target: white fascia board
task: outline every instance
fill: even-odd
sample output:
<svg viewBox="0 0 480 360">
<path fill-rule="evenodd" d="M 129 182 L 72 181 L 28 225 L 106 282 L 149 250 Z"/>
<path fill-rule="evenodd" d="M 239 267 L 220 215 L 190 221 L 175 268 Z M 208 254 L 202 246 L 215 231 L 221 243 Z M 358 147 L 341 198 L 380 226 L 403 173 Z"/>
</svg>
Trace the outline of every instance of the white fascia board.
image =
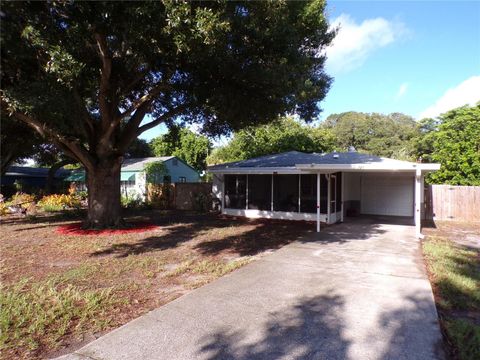
<svg viewBox="0 0 480 360">
<path fill-rule="evenodd" d="M 270 174 L 274 173 L 281 174 L 305 174 L 313 172 L 328 173 L 340 171 L 360 172 L 361 171 L 410 171 L 415 172 L 418 168 L 422 171 L 435 171 L 440 169 L 440 164 L 432 163 L 407 163 L 387 164 L 389 163 L 356 164 L 296 164 L 295 167 L 253 167 L 231 168 L 215 169 L 207 170 L 207 172 L 215 174 Z"/>
<path fill-rule="evenodd" d="M 440 164 L 432 164 L 410 163 L 403 163 L 391 164 L 374 163 L 370 164 L 365 164 L 296 164 L 296 168 L 303 171 L 315 171 L 322 170 L 329 171 L 327 170 L 334 171 L 415 171 L 419 169 L 423 171 L 434 171 L 440 169 Z"/>
</svg>

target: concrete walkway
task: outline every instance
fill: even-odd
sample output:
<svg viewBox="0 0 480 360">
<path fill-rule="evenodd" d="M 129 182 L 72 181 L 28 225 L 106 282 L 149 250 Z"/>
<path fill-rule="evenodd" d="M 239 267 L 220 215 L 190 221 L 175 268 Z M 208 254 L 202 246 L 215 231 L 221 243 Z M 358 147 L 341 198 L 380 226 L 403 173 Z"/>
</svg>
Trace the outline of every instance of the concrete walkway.
<svg viewBox="0 0 480 360">
<path fill-rule="evenodd" d="M 426 277 L 418 243 L 415 239 L 413 226 L 385 224 L 377 225 L 367 218 L 330 227 L 320 235 L 314 234 L 300 242 L 293 243 L 214 282 L 196 290 L 117 329 L 62 359 L 116 359 L 386 359 L 443 359 L 442 340 L 430 285 Z"/>
</svg>

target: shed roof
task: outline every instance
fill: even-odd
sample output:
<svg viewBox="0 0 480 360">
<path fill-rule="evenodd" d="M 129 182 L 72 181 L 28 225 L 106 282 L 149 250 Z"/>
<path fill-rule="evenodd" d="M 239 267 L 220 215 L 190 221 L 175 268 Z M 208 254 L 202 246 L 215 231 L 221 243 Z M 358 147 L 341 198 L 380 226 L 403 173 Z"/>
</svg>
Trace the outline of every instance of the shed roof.
<svg viewBox="0 0 480 360">
<path fill-rule="evenodd" d="M 125 159 L 122 165 L 121 171 L 143 171 L 145 167 L 145 165 L 151 163 L 160 161 L 161 162 L 167 161 L 168 160 L 174 158 L 174 156 L 165 156 L 163 157 L 157 157 L 137 158 L 133 158 Z"/>
</svg>

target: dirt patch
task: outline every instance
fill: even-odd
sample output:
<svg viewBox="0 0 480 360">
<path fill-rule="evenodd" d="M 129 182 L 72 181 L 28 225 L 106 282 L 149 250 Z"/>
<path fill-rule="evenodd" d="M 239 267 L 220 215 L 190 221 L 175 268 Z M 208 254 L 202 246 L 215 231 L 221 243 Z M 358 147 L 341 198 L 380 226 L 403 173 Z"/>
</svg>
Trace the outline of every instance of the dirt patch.
<svg viewBox="0 0 480 360">
<path fill-rule="evenodd" d="M 0 272 L 4 294 L 17 296 L 16 304 L 24 300 L 24 309 L 29 309 L 28 301 L 39 304 L 35 311 L 48 312 L 48 304 L 60 301 L 48 296 L 52 293 L 67 304 L 74 302 L 76 314 L 70 314 L 67 307 L 58 307 L 64 320 L 60 325 L 55 317 L 48 323 L 43 323 L 29 329 L 24 325 L 19 325 L 19 315 L 14 309 L 1 315 L 8 318 L 11 328 L 1 330 L 8 334 L 2 345 L 2 358 L 34 359 L 63 354 L 73 351 L 99 336 L 155 308 L 171 301 L 288 243 L 313 230 L 314 226 L 306 226 L 303 222 L 253 220 L 187 212 L 148 211 L 126 214 L 126 220 L 148 222 L 156 227 L 140 233 L 109 234 L 100 236 L 94 235 L 59 234 L 54 230 L 59 226 L 67 226 L 79 222 L 79 216 L 41 215 L 33 219 L 14 217 L 2 217 L 2 233 L 0 241 L 1 259 Z M 31 325 L 34 321 L 33 316 L 21 319 Z M 22 289 L 14 288 L 19 283 L 25 284 Z M 81 312 L 83 308 L 88 309 L 88 314 Z"/>
</svg>

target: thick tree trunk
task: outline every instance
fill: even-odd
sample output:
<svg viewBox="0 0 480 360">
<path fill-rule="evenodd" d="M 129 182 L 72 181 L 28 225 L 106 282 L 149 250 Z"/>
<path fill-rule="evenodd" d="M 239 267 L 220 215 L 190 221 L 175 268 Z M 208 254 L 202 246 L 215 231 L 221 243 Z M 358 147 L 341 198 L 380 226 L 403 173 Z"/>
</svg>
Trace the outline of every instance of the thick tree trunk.
<svg viewBox="0 0 480 360">
<path fill-rule="evenodd" d="M 99 229 L 108 228 L 119 227 L 123 225 L 123 221 L 121 215 L 120 186 L 120 173 L 121 165 L 119 161 L 103 162 L 100 166 L 96 166 L 93 171 L 87 172 L 88 196 L 88 213 L 86 227 Z"/>
</svg>

